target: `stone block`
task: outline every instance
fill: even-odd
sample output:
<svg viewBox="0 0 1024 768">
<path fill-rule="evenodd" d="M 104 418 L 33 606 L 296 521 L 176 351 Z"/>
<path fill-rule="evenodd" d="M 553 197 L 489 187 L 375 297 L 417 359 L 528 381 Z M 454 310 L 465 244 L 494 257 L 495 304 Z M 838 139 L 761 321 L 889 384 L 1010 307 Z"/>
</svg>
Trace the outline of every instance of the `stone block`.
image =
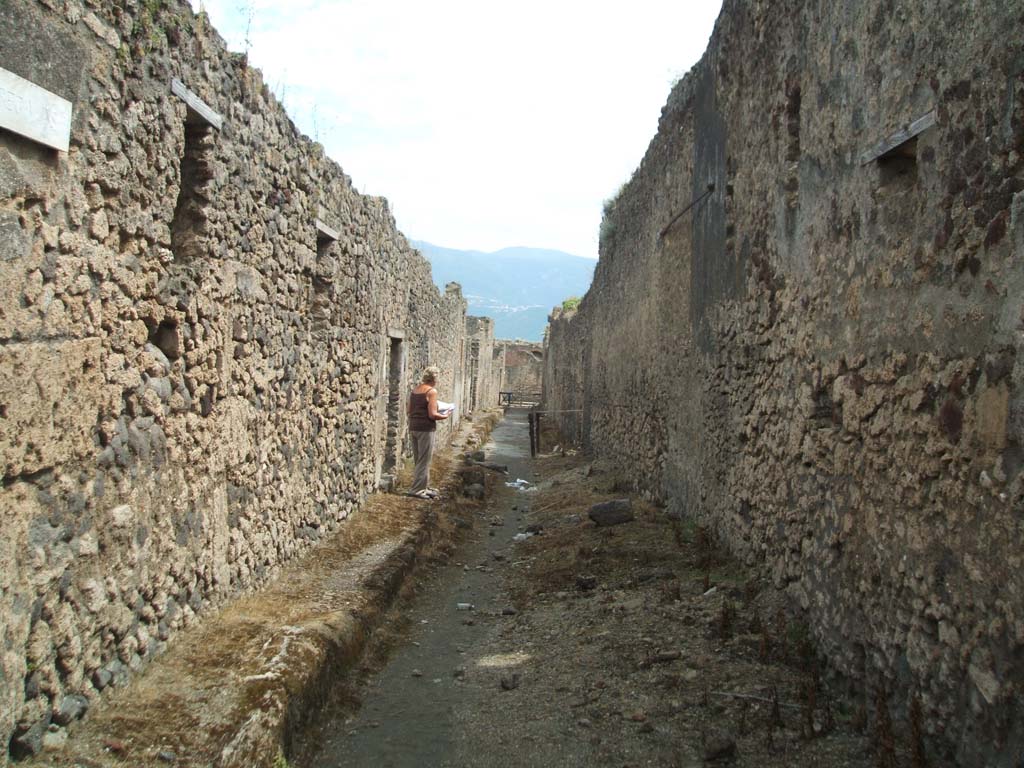
<svg viewBox="0 0 1024 768">
<path fill-rule="evenodd" d="M 1010 406 L 1009 389 L 1001 382 L 998 386 L 985 388 L 978 397 L 976 404 L 976 427 L 979 439 L 986 448 L 999 451 L 1005 448 L 1007 443 L 1007 426 L 1009 422 Z"/>
<path fill-rule="evenodd" d="M 0 369 L 6 373 L 0 381 L 0 465 L 6 478 L 37 471 L 87 456 L 96 450 L 93 437 L 98 414 L 109 396 L 100 373 L 100 342 L 97 338 L 63 342 L 15 344 L 0 347 Z"/>
<path fill-rule="evenodd" d="M 589 518 L 594 521 L 596 525 L 600 527 L 618 525 L 634 520 L 630 498 L 614 500 L 593 505 L 588 511 Z"/>
<path fill-rule="evenodd" d="M 211 472 L 220 472 L 223 468 L 237 465 L 244 461 L 252 449 L 251 425 L 255 422 L 256 414 L 248 401 L 237 397 L 228 397 L 219 402 L 211 416 L 211 433 L 218 436 L 216 442 L 211 448 Z"/>
<path fill-rule="evenodd" d="M 31 247 L 31 235 L 24 230 L 20 223 L 20 216 L 14 211 L 0 211 L 0 260 L 11 261 L 22 259 L 28 255 Z"/>
<path fill-rule="evenodd" d="M 68 696 L 65 696 L 57 712 L 52 719 L 59 725 L 64 726 L 82 717 L 88 708 L 89 704 L 88 700 L 84 696 L 73 694 Z"/>
</svg>

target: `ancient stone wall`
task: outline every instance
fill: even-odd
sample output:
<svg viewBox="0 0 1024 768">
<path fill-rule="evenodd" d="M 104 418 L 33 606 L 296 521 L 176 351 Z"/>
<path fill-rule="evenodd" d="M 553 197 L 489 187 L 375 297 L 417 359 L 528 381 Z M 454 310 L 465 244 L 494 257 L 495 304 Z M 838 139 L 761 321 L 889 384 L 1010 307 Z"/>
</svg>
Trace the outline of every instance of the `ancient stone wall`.
<svg viewBox="0 0 1024 768">
<path fill-rule="evenodd" d="M 542 388 L 543 370 L 543 344 L 516 340 L 499 340 L 496 345 L 504 349 L 504 373 L 501 383 L 501 390 L 525 394 L 539 394 Z"/>
<path fill-rule="evenodd" d="M 727 0 L 704 59 L 673 89 L 643 163 L 607 210 L 594 283 L 575 315 L 552 315 L 545 366 L 546 408 L 580 412 L 562 417 L 564 431 L 620 465 L 648 495 L 710 525 L 733 550 L 760 568 L 801 607 L 821 650 L 843 674 L 894 693 L 897 708 L 919 694 L 937 762 L 1015 766 L 1024 747 L 1020 691 L 1024 682 L 1024 572 L 1021 568 L 1024 510 L 1024 46 L 1019 34 L 1024 12 L 1018 3 L 902 3 L 889 0 L 834 4 Z"/>
<path fill-rule="evenodd" d="M 505 376 L 505 351 L 501 344 L 496 342 L 492 349 L 491 376 L 491 380 L 489 384 L 490 392 L 494 399 L 490 403 L 491 406 L 499 404 L 499 394 L 502 390 L 501 388 L 502 382 Z"/>
<path fill-rule="evenodd" d="M 253 588 L 344 520 L 406 452 L 404 395 L 428 361 L 442 368 L 441 391 L 456 400 L 467 385 L 463 363 L 466 305 L 456 284 L 439 296 L 426 261 L 409 248 L 382 199 L 360 195 L 322 148 L 301 135 L 244 56 L 229 53 L 203 16 L 195 18 L 184 1 L 96 3 L 14 0 L 0 4 L 0 67 L 67 99 L 73 106 L 70 149 L 63 153 L 0 129 L 0 521 L 0 734 L 15 756 L 32 752 L 50 721 L 65 725 L 104 689 L 143 667 L 173 634 L 230 595 Z"/>
<path fill-rule="evenodd" d="M 466 328 L 467 359 L 465 368 L 468 385 L 468 393 L 466 413 L 472 413 L 477 410 L 496 407 L 498 402 L 498 386 L 501 380 L 495 377 L 495 361 L 494 319 L 485 317 L 466 317 Z"/>
</svg>

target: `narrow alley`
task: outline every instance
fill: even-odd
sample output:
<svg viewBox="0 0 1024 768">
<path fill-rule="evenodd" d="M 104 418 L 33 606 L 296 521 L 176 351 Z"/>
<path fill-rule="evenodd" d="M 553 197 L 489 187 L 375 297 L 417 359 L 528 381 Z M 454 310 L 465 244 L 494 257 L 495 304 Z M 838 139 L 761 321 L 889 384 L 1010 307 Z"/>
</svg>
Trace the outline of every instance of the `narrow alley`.
<svg viewBox="0 0 1024 768">
<path fill-rule="evenodd" d="M 669 518 L 664 510 L 633 499 L 634 519 L 617 525 L 598 527 L 586 514 L 591 505 L 623 496 L 623 479 L 577 456 L 545 455 L 529 459 L 526 411 L 510 411 L 485 447 L 488 460 L 509 467 L 507 482 L 496 483 L 496 493 L 475 510 L 472 534 L 420 584 L 376 642 L 391 647 L 387 657 L 371 652 L 361 672 L 341 685 L 328 721 L 300 738 L 295 764 L 306 768 L 448 766 L 700 766 L 720 760 L 748 766 L 873 766 L 869 741 L 856 731 L 864 726 L 864 706 L 827 690 L 805 627 L 789 619 L 776 595 L 717 550 L 706 531 Z M 897 738 L 894 749 L 910 754 Z"/>
</svg>

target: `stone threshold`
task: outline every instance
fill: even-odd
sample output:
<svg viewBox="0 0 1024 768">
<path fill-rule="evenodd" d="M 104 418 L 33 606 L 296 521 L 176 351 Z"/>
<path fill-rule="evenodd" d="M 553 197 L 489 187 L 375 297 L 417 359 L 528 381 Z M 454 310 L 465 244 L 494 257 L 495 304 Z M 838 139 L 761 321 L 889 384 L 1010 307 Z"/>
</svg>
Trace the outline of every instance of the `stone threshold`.
<svg viewBox="0 0 1024 768">
<path fill-rule="evenodd" d="M 291 734 L 307 726 L 322 708 L 333 685 L 352 669 L 425 551 L 445 537 L 445 499 L 455 495 L 460 482 L 454 457 L 467 448 L 482 444 L 500 417 L 489 413 L 464 429 L 448 448 L 434 457 L 444 500 L 431 502 L 389 493 L 375 493 L 329 539 L 286 565 L 260 592 L 240 596 L 181 635 L 134 680 L 94 705 L 85 719 L 71 726 L 64 747 L 46 752 L 21 765 L 106 766 L 216 766 L 220 768 L 257 768 L 283 765 Z"/>
</svg>

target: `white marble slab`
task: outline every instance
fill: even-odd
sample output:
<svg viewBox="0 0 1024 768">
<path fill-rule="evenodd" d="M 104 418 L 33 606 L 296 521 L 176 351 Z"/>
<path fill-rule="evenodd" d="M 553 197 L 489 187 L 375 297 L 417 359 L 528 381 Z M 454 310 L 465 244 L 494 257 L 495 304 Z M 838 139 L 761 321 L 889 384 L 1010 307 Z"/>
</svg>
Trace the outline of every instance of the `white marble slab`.
<svg viewBox="0 0 1024 768">
<path fill-rule="evenodd" d="M 69 146 L 72 112 L 71 102 L 5 69 L 0 68 L 0 127 L 4 128 L 41 144 L 66 152 Z"/>
</svg>

